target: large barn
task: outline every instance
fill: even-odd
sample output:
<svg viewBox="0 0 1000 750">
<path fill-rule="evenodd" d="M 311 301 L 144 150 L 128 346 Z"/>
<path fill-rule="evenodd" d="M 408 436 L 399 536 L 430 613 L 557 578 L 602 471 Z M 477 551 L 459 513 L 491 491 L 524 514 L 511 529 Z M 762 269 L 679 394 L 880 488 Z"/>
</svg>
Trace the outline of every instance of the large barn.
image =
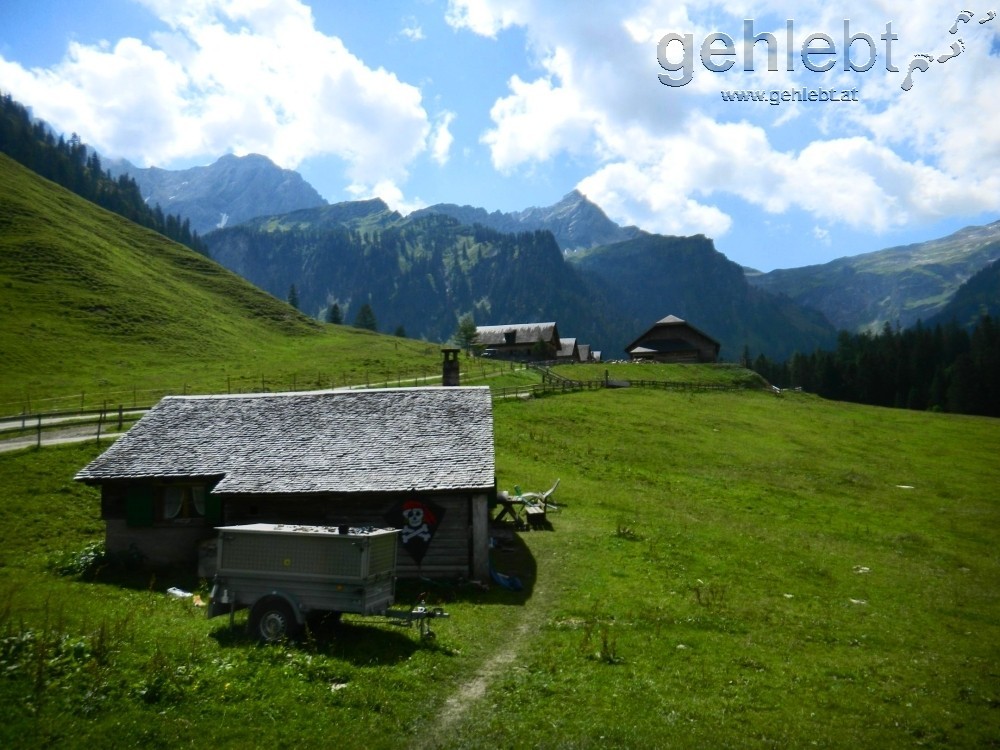
<svg viewBox="0 0 1000 750">
<path fill-rule="evenodd" d="M 559 332 L 555 322 L 478 326 L 476 344 L 484 348 L 500 358 L 546 360 L 555 359 L 561 347 Z"/>
<path fill-rule="evenodd" d="M 488 387 L 430 387 L 369 390 L 164 398 L 110 448 L 76 475 L 76 480 L 100 486 L 108 552 L 136 549 L 153 565 L 197 563 L 201 546 L 216 535 L 216 526 L 265 522 L 402 528 L 398 575 L 488 579 L 488 505 L 496 490 L 492 403 Z"/>
<path fill-rule="evenodd" d="M 638 360 L 671 363 L 713 363 L 717 361 L 720 348 L 718 341 L 677 316 L 669 315 L 654 324 L 651 328 L 626 347 L 626 351 L 632 360 Z"/>
</svg>

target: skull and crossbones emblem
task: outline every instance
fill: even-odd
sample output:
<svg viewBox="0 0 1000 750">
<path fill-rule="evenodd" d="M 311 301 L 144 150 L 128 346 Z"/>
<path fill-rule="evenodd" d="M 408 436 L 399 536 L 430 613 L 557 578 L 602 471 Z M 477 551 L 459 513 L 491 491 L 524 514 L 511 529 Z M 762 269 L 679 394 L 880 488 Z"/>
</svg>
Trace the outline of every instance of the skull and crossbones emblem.
<svg viewBox="0 0 1000 750">
<path fill-rule="evenodd" d="M 429 524 L 436 522 L 433 514 L 426 506 L 416 501 L 410 501 L 405 503 L 401 513 L 407 524 L 401 529 L 402 543 L 405 545 L 415 538 L 419 538 L 425 542 L 430 542 L 432 535 Z"/>
</svg>

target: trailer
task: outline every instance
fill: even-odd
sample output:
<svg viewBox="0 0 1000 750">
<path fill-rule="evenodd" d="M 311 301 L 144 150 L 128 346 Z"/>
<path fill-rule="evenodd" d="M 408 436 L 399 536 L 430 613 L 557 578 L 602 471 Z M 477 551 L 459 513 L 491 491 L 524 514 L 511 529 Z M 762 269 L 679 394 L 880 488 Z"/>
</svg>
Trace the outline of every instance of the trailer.
<svg viewBox="0 0 1000 750">
<path fill-rule="evenodd" d="M 422 635 L 432 635 L 425 620 L 448 615 L 438 609 L 429 609 L 422 604 L 407 610 L 395 611 L 388 609 L 394 602 L 399 529 L 367 527 L 335 527 L 266 523 L 218 527 L 217 568 L 207 612 L 209 618 L 229 613 L 232 624 L 235 611 L 249 609 L 248 629 L 258 640 L 270 642 L 297 637 L 311 614 L 332 613 L 337 619 L 342 614 L 383 615 L 408 622 L 420 621 Z"/>
</svg>

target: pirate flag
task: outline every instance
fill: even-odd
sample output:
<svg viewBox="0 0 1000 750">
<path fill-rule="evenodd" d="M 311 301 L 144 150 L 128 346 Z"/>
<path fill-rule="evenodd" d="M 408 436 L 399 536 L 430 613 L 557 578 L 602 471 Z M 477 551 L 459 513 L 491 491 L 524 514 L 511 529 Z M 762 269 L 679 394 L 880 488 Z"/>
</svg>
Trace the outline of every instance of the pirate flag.
<svg viewBox="0 0 1000 750">
<path fill-rule="evenodd" d="M 435 503 L 415 498 L 397 502 L 384 516 L 387 523 L 396 528 L 401 528 L 400 540 L 403 546 L 419 566 L 445 514 L 445 508 Z"/>
</svg>

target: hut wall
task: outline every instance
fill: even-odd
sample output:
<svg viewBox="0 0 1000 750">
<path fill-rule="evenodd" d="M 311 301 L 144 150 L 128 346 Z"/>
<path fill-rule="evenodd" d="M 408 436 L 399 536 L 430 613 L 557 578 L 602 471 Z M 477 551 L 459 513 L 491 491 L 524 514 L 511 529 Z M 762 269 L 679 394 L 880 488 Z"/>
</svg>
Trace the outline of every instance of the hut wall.
<svg viewBox="0 0 1000 750">
<path fill-rule="evenodd" d="M 336 496 L 242 496 L 225 498 L 217 514 L 183 523 L 156 522 L 152 512 L 137 518 L 129 497 L 153 498 L 157 485 L 150 483 L 109 483 L 102 486 L 102 516 L 106 523 L 106 547 L 109 552 L 123 552 L 136 548 L 148 563 L 155 566 L 199 564 L 199 544 L 216 536 L 215 526 L 264 522 L 300 524 L 367 526 L 387 527 L 386 517 L 400 502 L 400 496 L 380 495 Z M 398 557 L 398 574 L 402 577 L 461 577 L 484 580 L 488 577 L 488 515 L 486 494 L 407 494 L 403 499 L 415 498 L 444 507 L 445 513 L 419 565 L 402 545 Z"/>
</svg>

